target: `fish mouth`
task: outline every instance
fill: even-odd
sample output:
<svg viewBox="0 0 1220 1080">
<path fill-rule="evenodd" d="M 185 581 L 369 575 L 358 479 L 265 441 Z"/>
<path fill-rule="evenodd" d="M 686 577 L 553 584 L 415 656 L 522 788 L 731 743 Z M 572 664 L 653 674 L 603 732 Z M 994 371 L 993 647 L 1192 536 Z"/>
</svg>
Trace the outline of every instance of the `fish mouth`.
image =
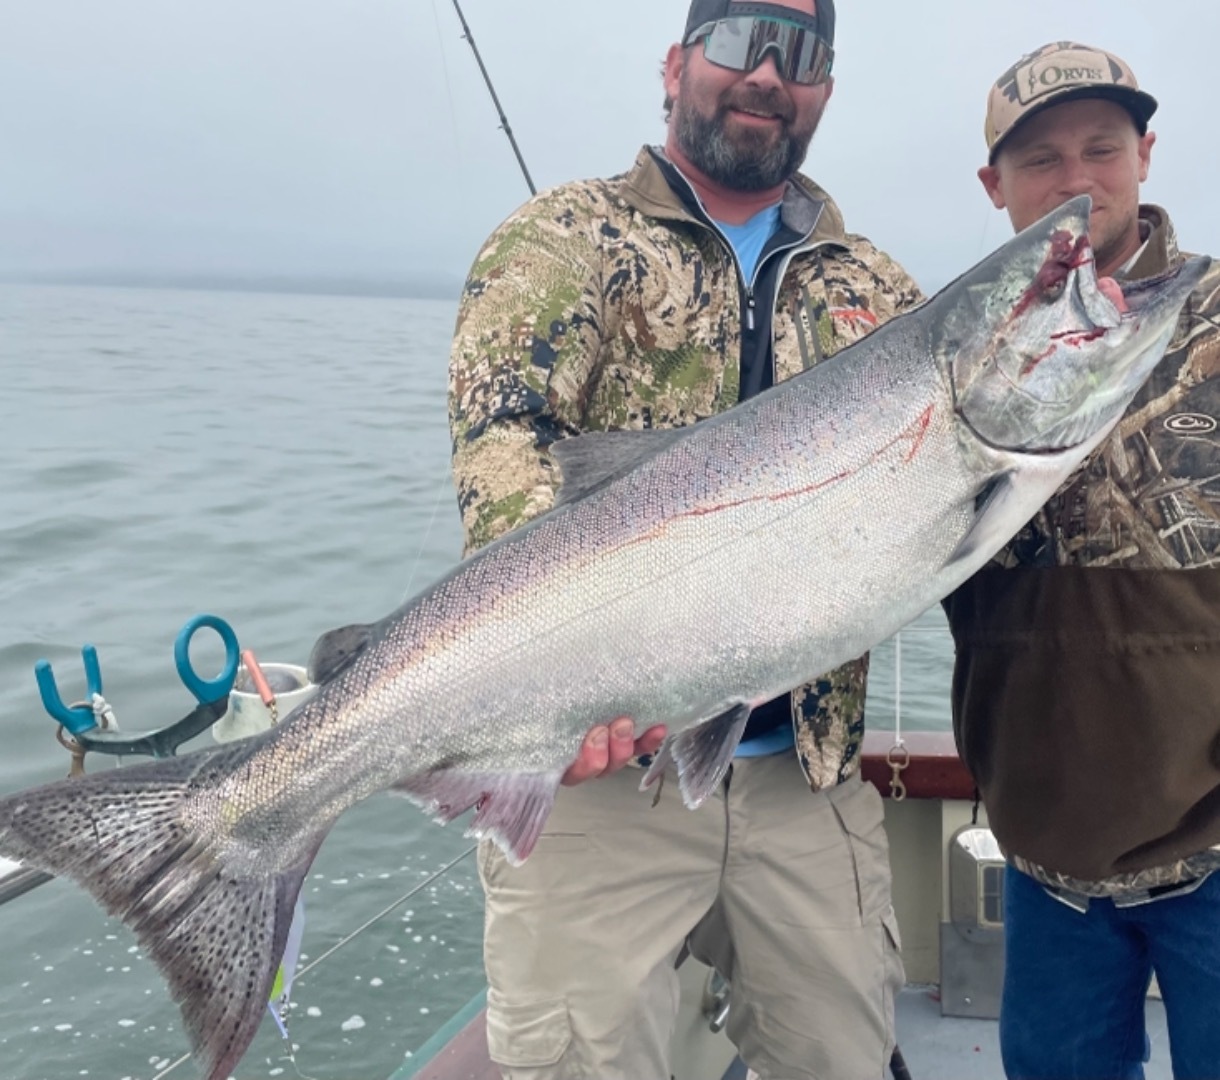
<svg viewBox="0 0 1220 1080">
<path fill-rule="evenodd" d="M 1034 293 L 1035 302 L 1020 301 L 1028 308 L 1038 301 L 1067 303 L 1065 324 L 1049 333 L 1046 349 L 1023 359 L 1021 365 L 1005 370 L 1002 360 L 997 366 L 997 374 L 1008 380 L 1013 414 L 1026 411 L 1026 427 L 1033 437 L 986 438 L 967 417 L 971 429 L 993 448 L 1034 455 L 1062 453 L 1093 442 L 1115 419 L 1162 354 L 1172 329 L 1172 317 L 1203 272 L 1199 266 L 1187 260 L 1151 277 L 1112 285 L 1121 292 L 1121 303 L 1115 303 L 1097 277 L 1086 234 L 1052 245 L 1052 251 L 1027 293 Z M 1062 377 L 1062 362 L 1076 354 L 1080 359 L 1080 377 Z M 1091 357 L 1086 352 L 1094 347 L 1106 350 Z M 1050 368 L 1043 379 L 1042 364 Z"/>
<path fill-rule="evenodd" d="M 1030 285 L 1014 306 L 1009 322 L 1015 322 L 1037 304 L 1057 302 L 1067 291 L 1072 288 L 1092 326 L 1117 326 L 1119 310 L 1098 286 L 1093 251 L 1087 231 L 1075 235 L 1067 229 L 1060 229 L 1051 235 L 1049 252 Z"/>
<path fill-rule="evenodd" d="M 1091 201 L 1087 195 L 1073 198 L 1008 242 L 931 301 L 947 309 L 933 340 L 950 382 L 954 411 L 979 444 L 1008 453 L 1035 454 L 1058 453 L 1095 443 L 1126 405 L 1163 354 L 1178 313 L 1210 261 L 1187 262 L 1149 279 L 1113 283 L 1099 278 L 1088 229 Z"/>
<path fill-rule="evenodd" d="M 1021 392 L 1021 385 L 1045 361 L 1065 347 L 1078 348 L 1098 340 L 1121 324 L 1124 313 L 1101 285 L 1095 271 L 1095 259 L 1087 232 L 1075 234 L 1065 228 L 1052 234 L 1046 258 L 1028 287 L 1013 306 L 1007 320 L 1008 328 L 1017 327 L 1030 312 L 1041 305 L 1055 305 L 1068 298 L 1068 311 L 1076 316 L 1076 321 L 1048 334 L 1047 346 L 1042 352 L 1024 357 L 1020 367 L 1007 371 L 999 364 L 998 370 L 1016 392 Z"/>
<path fill-rule="evenodd" d="M 1180 261 L 1153 275 L 1138 279 L 1098 278 L 1088 235 L 1082 235 L 1075 242 L 1079 252 L 1069 266 L 1069 278 L 1090 326 L 1051 336 L 1056 340 L 1086 336 L 1081 340 L 1094 340 L 1108 331 L 1152 315 L 1166 302 L 1175 302 L 1166 295 L 1165 287 L 1183 275 L 1191 261 Z M 1057 281 L 1062 265 L 1052 266 L 1050 259 L 1043 270 L 1049 281 Z M 1121 293 L 1122 305 L 1116 304 L 1112 290 Z M 1054 299 L 1052 294 L 1043 292 L 1043 298 Z M 1196 274 L 1191 266 L 1192 287 Z M 1174 289 L 1170 293 L 1175 296 L 1180 290 Z"/>
</svg>

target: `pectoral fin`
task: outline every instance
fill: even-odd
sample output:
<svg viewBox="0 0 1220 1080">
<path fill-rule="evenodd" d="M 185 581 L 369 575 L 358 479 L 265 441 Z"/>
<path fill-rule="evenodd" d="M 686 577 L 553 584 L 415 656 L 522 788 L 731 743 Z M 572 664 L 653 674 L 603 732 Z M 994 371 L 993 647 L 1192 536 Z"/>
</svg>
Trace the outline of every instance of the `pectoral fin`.
<svg viewBox="0 0 1220 1080">
<path fill-rule="evenodd" d="M 1008 512 L 1008 503 L 1016 491 L 1012 473 L 1003 473 L 991 479 L 975 498 L 975 515 L 970 527 L 946 562 L 946 567 L 971 558 L 979 549 L 999 550 L 1012 534 L 1012 524 Z"/>
</svg>

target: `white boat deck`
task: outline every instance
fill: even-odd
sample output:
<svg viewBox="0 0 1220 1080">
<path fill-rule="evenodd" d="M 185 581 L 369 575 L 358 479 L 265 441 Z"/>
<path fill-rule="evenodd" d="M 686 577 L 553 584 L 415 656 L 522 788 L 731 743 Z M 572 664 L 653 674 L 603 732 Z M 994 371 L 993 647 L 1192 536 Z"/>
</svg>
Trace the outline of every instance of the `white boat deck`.
<svg viewBox="0 0 1220 1080">
<path fill-rule="evenodd" d="M 899 999 L 897 1012 L 898 1044 L 912 1080 L 1004 1080 L 996 1021 L 942 1017 L 935 987 L 913 987 L 906 988 Z M 1152 1049 L 1151 1061 L 1145 1067 L 1146 1080 L 1170 1080 L 1171 1074 L 1164 1011 L 1161 1001 L 1150 998 L 1147 1005 L 1147 1030 Z M 739 1061 L 720 1080 L 745 1080 L 749 1075 Z"/>
</svg>

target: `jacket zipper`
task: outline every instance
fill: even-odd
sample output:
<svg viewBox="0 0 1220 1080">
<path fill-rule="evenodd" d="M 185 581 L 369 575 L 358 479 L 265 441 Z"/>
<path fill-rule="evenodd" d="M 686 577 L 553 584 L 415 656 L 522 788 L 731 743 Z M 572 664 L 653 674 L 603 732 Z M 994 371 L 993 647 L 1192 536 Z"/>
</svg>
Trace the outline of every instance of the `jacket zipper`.
<svg viewBox="0 0 1220 1080">
<path fill-rule="evenodd" d="M 770 345 L 771 381 L 773 386 L 776 382 L 775 353 L 775 312 L 778 302 L 780 287 L 792 261 L 799 254 L 810 253 L 830 244 L 830 241 L 808 242 L 808 236 L 787 246 L 773 250 L 756 266 L 754 278 L 746 288 L 747 317 L 746 321 L 747 329 L 754 330 L 756 302 L 754 291 L 754 284 L 765 262 L 776 255 L 782 255 L 782 260 L 775 278 L 776 286 L 772 300 L 770 330 Z M 736 262 L 736 257 L 730 246 L 730 250 Z"/>
</svg>

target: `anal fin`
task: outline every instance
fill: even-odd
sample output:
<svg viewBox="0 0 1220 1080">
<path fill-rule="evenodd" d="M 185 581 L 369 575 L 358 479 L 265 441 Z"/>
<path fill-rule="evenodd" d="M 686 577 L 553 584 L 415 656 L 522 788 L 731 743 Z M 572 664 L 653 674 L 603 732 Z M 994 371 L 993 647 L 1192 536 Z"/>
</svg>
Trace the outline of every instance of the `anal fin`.
<svg viewBox="0 0 1220 1080">
<path fill-rule="evenodd" d="M 512 865 L 520 865 L 533 849 L 554 804 L 562 773 L 467 772 L 448 767 L 412 777 L 396 784 L 394 788 L 415 802 L 439 823 L 447 824 L 472 808 L 477 810 L 464 835 L 495 841 Z"/>
<path fill-rule="evenodd" d="M 720 714 L 690 727 L 667 739 L 655 756 L 641 784 L 642 791 L 656 782 L 666 767 L 673 764 L 678 774 L 681 793 L 687 806 L 693 808 L 699 806 L 717 787 L 726 773 L 739 744 L 752 708 L 749 704 L 741 703 Z"/>
</svg>

